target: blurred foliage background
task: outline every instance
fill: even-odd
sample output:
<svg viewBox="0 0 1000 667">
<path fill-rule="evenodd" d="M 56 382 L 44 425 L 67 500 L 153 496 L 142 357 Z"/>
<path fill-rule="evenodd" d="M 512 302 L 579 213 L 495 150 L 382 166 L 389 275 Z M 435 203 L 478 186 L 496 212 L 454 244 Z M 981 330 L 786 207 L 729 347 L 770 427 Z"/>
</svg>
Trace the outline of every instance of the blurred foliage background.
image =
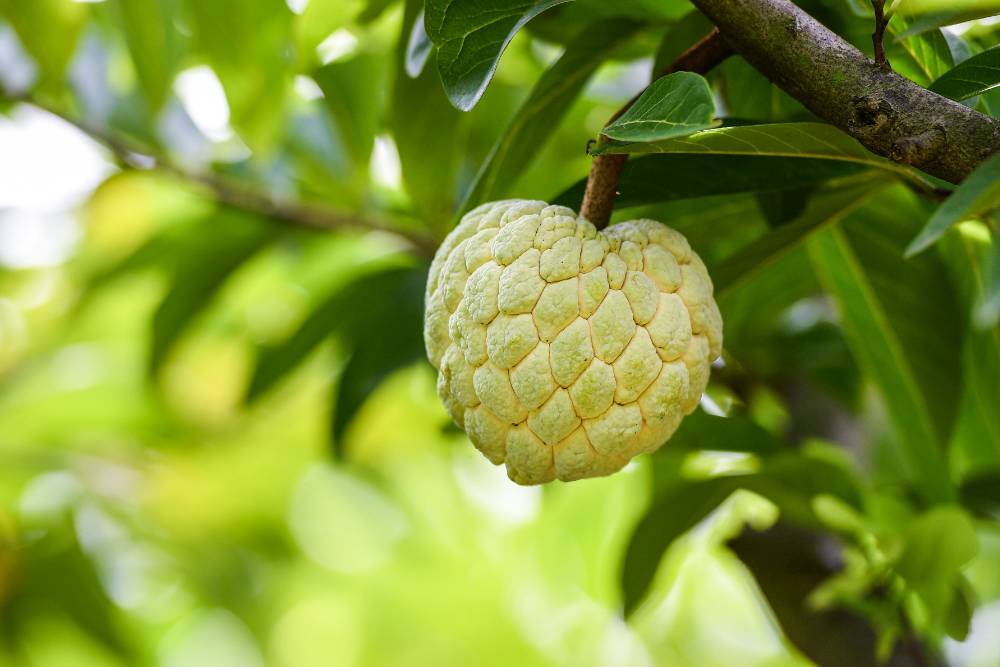
<svg viewBox="0 0 1000 667">
<path fill-rule="evenodd" d="M 775 141 L 797 150 L 650 155 L 628 162 L 617 218 L 650 216 L 681 230 L 710 266 L 725 321 L 727 349 L 700 412 L 690 417 L 669 445 L 609 478 L 534 488 L 515 487 L 448 423 L 419 339 L 427 257 L 461 212 L 480 202 L 511 196 L 579 204 L 588 146 L 610 115 L 711 26 L 683 0 L 579 0 L 550 9 L 517 30 L 518 18 L 557 3 L 492 2 L 501 19 L 480 25 L 489 3 L 404 0 L 0 0 L 0 524 L 0 666 L 602 665 L 1000 665 L 1000 263 L 991 195 L 952 215 L 954 224 L 935 247 L 909 260 L 902 252 L 939 206 L 921 177 L 836 143 L 809 113 L 736 57 L 708 75 L 725 126 L 769 125 Z M 1000 6 L 904 2 L 890 26 L 889 56 L 896 70 L 927 87 L 970 58 L 994 58 Z M 801 0 L 807 11 L 870 53 L 871 9 L 861 0 Z M 990 73 L 964 102 L 990 114 L 999 108 Z M 512 36 L 491 82 L 488 69 Z"/>
</svg>

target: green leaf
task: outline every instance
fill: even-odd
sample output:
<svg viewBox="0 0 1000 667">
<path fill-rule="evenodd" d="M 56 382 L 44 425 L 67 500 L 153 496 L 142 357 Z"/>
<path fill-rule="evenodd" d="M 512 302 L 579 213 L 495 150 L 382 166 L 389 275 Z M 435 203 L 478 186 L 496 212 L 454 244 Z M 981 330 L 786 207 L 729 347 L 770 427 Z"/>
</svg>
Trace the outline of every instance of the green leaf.
<svg viewBox="0 0 1000 667">
<path fill-rule="evenodd" d="M 203 231 L 189 245 L 177 262 L 168 293 L 154 314 L 150 347 L 150 372 L 155 375 L 161 367 L 174 345 L 192 322 L 210 303 L 224 283 L 237 268 L 277 238 L 279 227 L 235 210 L 223 209 L 201 225 Z"/>
<path fill-rule="evenodd" d="M 975 216 L 1000 205 L 1000 153 L 992 156 L 977 167 L 938 208 L 924 227 L 906 249 L 906 257 L 912 257 L 936 242 L 947 230 L 957 223 Z"/>
<path fill-rule="evenodd" d="M 315 70 L 312 75 L 324 94 L 323 101 L 335 121 L 341 141 L 345 146 L 351 159 L 353 177 L 363 181 L 367 180 L 368 166 L 378 128 L 381 108 L 381 95 L 384 88 L 385 70 L 383 61 L 374 54 L 361 52 L 351 58 L 336 61 Z"/>
<path fill-rule="evenodd" d="M 625 614 L 633 612 L 646 594 L 654 578 L 664 553 L 674 541 L 693 527 L 715 509 L 738 488 L 737 477 L 720 477 L 699 482 L 683 484 L 671 489 L 656 500 L 639 522 L 632 534 L 624 558 L 621 576 L 621 585 Z"/>
<path fill-rule="evenodd" d="M 288 55 L 292 40 L 292 20 L 294 16 L 284 2 L 235 0 L 184 0 L 185 7 L 195 46 L 205 56 L 224 88 L 231 111 L 231 122 L 241 137 L 252 149 L 266 151 L 272 149 L 283 130 L 283 113 L 290 82 Z"/>
<path fill-rule="evenodd" d="M 464 111 L 472 109 L 480 99 L 495 71 L 501 55 L 518 30 L 539 13 L 569 0 L 497 0 L 485 6 L 478 0 L 427 0 L 425 6 L 425 26 L 427 33 L 438 48 L 438 68 L 448 97 L 455 106 Z"/>
<path fill-rule="evenodd" d="M 940 14 L 946 11 L 956 13 L 976 13 L 980 16 L 989 16 L 1000 14 L 1000 0 L 906 0 L 905 10 L 908 15 L 917 16 L 927 14 Z"/>
<path fill-rule="evenodd" d="M 1000 86 L 1000 47 L 994 47 L 971 57 L 952 69 L 939 76 L 930 86 L 930 90 L 951 99 L 961 101 L 984 93 Z"/>
<path fill-rule="evenodd" d="M 941 506 L 933 509 L 918 517 L 908 525 L 903 535 L 904 549 L 894 569 L 906 582 L 908 588 L 917 593 L 928 609 L 932 626 L 943 624 L 951 610 L 956 594 L 962 594 L 954 587 L 962 568 L 976 556 L 979 550 L 979 545 L 975 527 L 966 512 L 957 506 Z"/>
<path fill-rule="evenodd" d="M 864 170 L 861 165 L 848 162 L 813 158 L 755 156 L 751 155 L 707 154 L 664 154 L 637 157 L 626 162 L 620 178 L 616 208 L 620 209 L 675 200 L 747 192 L 770 192 L 815 185 L 835 178 L 849 176 Z M 582 179 L 557 196 L 553 202 L 575 208 L 579 206 L 585 191 L 586 179 Z"/>
<path fill-rule="evenodd" d="M 269 391 L 300 364 L 321 343 L 333 335 L 341 335 L 350 325 L 351 318 L 373 300 L 370 293 L 366 294 L 361 290 L 362 286 L 384 280 L 391 282 L 392 278 L 371 278 L 387 272 L 397 272 L 403 270 L 398 266 L 399 258 L 395 257 L 359 266 L 348 275 L 346 280 L 337 284 L 327 296 L 315 306 L 293 334 L 278 345 L 262 348 L 259 352 L 256 365 L 248 387 L 246 401 L 253 402 Z"/>
<path fill-rule="evenodd" d="M 742 285 L 754 275 L 772 265 L 805 242 L 812 235 L 828 225 L 838 222 L 863 205 L 886 186 L 876 182 L 850 186 L 823 192 L 817 195 L 809 202 L 805 211 L 793 222 L 777 228 L 715 265 L 710 267 L 716 294 L 721 297 Z"/>
<path fill-rule="evenodd" d="M 853 138 L 828 124 L 805 122 L 736 126 L 705 130 L 685 137 L 653 142 L 620 144 L 610 143 L 598 148 L 594 153 L 627 153 L 632 154 L 655 153 L 729 156 L 743 155 L 748 156 L 831 160 L 884 169 L 912 178 L 913 171 L 871 153 Z"/>
<path fill-rule="evenodd" d="M 497 199 L 507 195 L 533 156 L 547 140 L 598 67 L 618 48 L 632 37 L 639 28 L 639 24 L 621 21 L 589 25 L 566 49 L 563 55 L 545 71 L 487 157 L 465 199 L 461 210 L 466 211 L 484 202 Z"/>
<path fill-rule="evenodd" d="M 451 106 L 443 90 L 435 68 L 424 66 L 416 79 L 412 77 L 410 54 L 402 38 L 416 32 L 423 19 L 420 12 L 423 2 L 419 0 L 407 0 L 401 36 L 397 46 L 396 63 L 388 120 L 399 152 L 403 182 L 420 216 L 432 228 L 444 231 L 450 222 L 456 207 L 459 166 L 467 145 L 465 139 L 470 117 Z"/>
<path fill-rule="evenodd" d="M 749 529 L 728 543 L 729 547 L 750 570 L 784 634 L 813 663 L 825 667 L 848 665 L 855 667 L 879 667 L 887 663 L 876 659 L 876 636 L 870 624 L 862 614 L 846 609 L 816 609 L 809 601 L 810 594 L 834 573 L 831 555 L 839 552 L 837 543 L 823 533 L 780 522 L 763 533 Z M 893 665 L 912 664 L 904 660 L 892 660 Z"/>
<path fill-rule="evenodd" d="M 983 8 L 962 11 L 946 10 L 930 13 L 924 13 L 911 19 L 905 30 L 897 35 L 895 39 L 899 40 L 937 28 L 954 25 L 965 22 L 994 15 L 995 11 L 993 8 Z M 903 7 L 904 13 L 907 8 Z"/>
<path fill-rule="evenodd" d="M 960 417 L 952 444 L 952 457 L 963 476 L 992 470 L 1000 458 L 1000 412 L 995 408 L 997 382 L 1000 377 L 1000 326 L 995 325 L 986 329 L 971 327 L 967 333 L 963 351 L 963 371 L 965 386 Z M 951 234 L 942 239 L 939 248 L 962 300 L 961 305 L 963 312 L 972 313 L 975 302 L 983 292 L 987 280 L 984 257 L 988 247 L 982 238 L 973 236 L 964 232 L 960 234 Z"/>
<path fill-rule="evenodd" d="M 65 70 L 75 51 L 79 37 L 88 13 L 87 5 L 61 0 L 0 0 L 0 14 L 12 25 L 25 49 L 38 63 L 42 76 L 41 86 L 57 95 L 65 89 Z"/>
<path fill-rule="evenodd" d="M 418 78 L 423 70 L 427 60 L 433 48 L 433 44 L 426 32 L 424 25 L 424 13 L 422 9 L 415 17 L 406 45 L 404 62 L 406 73 L 412 78 Z"/>
<path fill-rule="evenodd" d="M 894 67 L 921 85 L 928 85 L 956 65 L 947 39 L 941 29 L 931 29 L 899 41 L 890 56 Z M 898 24 L 904 31 L 909 24 L 902 17 L 897 15 L 889 28 L 894 32 Z"/>
<path fill-rule="evenodd" d="M 715 106 L 708 83 L 702 76 L 688 72 L 677 72 L 654 81 L 622 116 L 602 130 L 602 134 L 610 139 L 625 143 L 648 143 L 686 136 L 714 126 Z"/>
<path fill-rule="evenodd" d="M 154 113 L 160 109 L 167 98 L 181 54 L 180 34 L 174 26 L 181 13 L 181 0 L 116 0 L 125 39 L 144 95 Z"/>
<path fill-rule="evenodd" d="M 997 327 L 1000 322 L 1000 236 L 994 234 L 983 268 L 983 285 L 976 302 L 974 314 L 974 323 L 977 329 L 986 330 Z"/>
<path fill-rule="evenodd" d="M 668 474 L 662 476 L 653 502 L 633 532 L 624 559 L 621 580 L 626 615 L 631 613 L 646 594 L 664 553 L 674 541 L 701 521 L 736 490 L 745 489 L 760 494 L 778 505 L 783 517 L 798 524 L 818 524 L 812 509 L 812 497 L 823 494 L 834 496 L 857 508 L 861 502 L 854 481 L 846 471 L 831 463 L 783 450 L 780 442 L 774 441 L 759 451 L 766 456 L 759 473 L 731 475 L 695 481 Z M 722 444 L 731 448 L 731 436 L 748 436 L 758 445 L 772 436 L 738 418 L 715 418 L 714 422 L 704 421 L 691 431 L 699 437 L 698 445 Z M 686 435 L 679 431 L 657 454 L 677 465 L 674 448 L 688 449 L 688 445 L 675 440 Z M 718 433 L 711 433 L 710 428 L 718 429 Z"/>
<path fill-rule="evenodd" d="M 886 193 L 837 228 L 828 229 L 810 239 L 808 246 L 815 269 L 828 292 L 835 298 L 849 345 L 864 370 L 881 391 L 910 475 L 915 476 L 927 501 L 951 500 L 954 494 L 942 449 L 950 437 L 961 389 L 960 352 L 963 326 L 949 284 L 941 279 L 946 271 L 937 258 L 929 255 L 918 260 L 904 261 L 901 251 L 915 215 L 905 199 Z"/>
<path fill-rule="evenodd" d="M 342 456 L 344 434 L 351 420 L 367 398 L 388 375 L 423 358 L 425 354 L 422 332 L 424 297 L 427 274 L 426 266 L 393 270 L 367 277 L 353 283 L 345 297 L 351 301 L 354 309 L 343 312 L 350 313 L 340 337 L 353 352 L 339 380 L 332 424 L 333 443 L 337 454 Z"/>
<path fill-rule="evenodd" d="M 295 18 L 294 29 L 297 43 L 299 47 L 301 64 L 307 67 L 318 60 L 317 47 L 332 33 L 356 20 L 365 8 L 365 0 L 310 0 L 301 15 Z"/>
</svg>

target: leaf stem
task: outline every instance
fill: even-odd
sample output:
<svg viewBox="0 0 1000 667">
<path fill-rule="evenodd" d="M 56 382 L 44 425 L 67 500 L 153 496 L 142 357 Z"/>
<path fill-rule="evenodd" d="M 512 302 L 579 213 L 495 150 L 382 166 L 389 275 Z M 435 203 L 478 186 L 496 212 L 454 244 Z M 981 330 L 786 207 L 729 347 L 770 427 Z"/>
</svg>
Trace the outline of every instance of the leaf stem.
<svg viewBox="0 0 1000 667">
<path fill-rule="evenodd" d="M 72 125 L 111 152 L 127 168 L 144 171 L 159 170 L 206 190 L 219 203 L 250 212 L 275 222 L 321 231 L 366 230 L 378 231 L 401 237 L 421 256 L 433 257 L 438 242 L 428 234 L 401 228 L 386 221 L 333 209 L 325 205 L 275 197 L 216 174 L 192 171 L 177 164 L 154 149 L 90 124 L 31 96 L 15 96 L 12 100 L 36 107 L 53 115 Z"/>
<path fill-rule="evenodd" d="M 599 229 L 606 227 L 610 219 L 618 193 L 617 189 L 621 173 L 628 158 L 627 154 L 604 154 L 594 158 L 581 207 L 580 215 L 591 222 Z M 703 75 L 734 53 L 717 29 L 713 30 L 682 54 L 673 62 L 654 75 L 653 81 L 679 71 L 689 71 Z M 612 115 L 604 126 L 609 125 L 622 116 L 641 96 L 641 91 Z M 599 143 L 606 140 L 602 133 Z"/>
</svg>

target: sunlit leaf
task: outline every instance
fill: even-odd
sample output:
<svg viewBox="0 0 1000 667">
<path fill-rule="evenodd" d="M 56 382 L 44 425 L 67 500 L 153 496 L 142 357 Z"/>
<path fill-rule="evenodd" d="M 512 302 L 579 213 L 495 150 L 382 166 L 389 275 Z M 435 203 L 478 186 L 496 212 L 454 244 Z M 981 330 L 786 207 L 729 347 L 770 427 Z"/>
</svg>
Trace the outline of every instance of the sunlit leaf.
<svg viewBox="0 0 1000 667">
<path fill-rule="evenodd" d="M 956 189 L 940 207 L 906 249 L 906 255 L 910 257 L 922 251 L 934 243 L 953 225 L 1000 205 L 1000 154 L 992 156 L 977 167 Z"/>
<path fill-rule="evenodd" d="M 11 23 L 24 47 L 39 64 L 42 75 L 42 85 L 50 91 L 60 91 L 65 83 L 64 76 L 67 65 L 73 55 L 87 15 L 87 4 L 74 3 L 63 0 L 0 0 L 0 16 Z"/>
<path fill-rule="evenodd" d="M 733 156 L 777 157 L 799 159 L 818 159 L 844 162 L 889 170 L 905 176 L 913 175 L 910 170 L 871 153 L 853 138 L 832 126 L 820 123 L 783 123 L 779 124 L 738 126 L 709 129 L 685 137 L 645 143 L 606 144 L 598 148 L 595 153 L 620 153 L 639 154 L 650 153 Z"/>
<path fill-rule="evenodd" d="M 479 101 L 495 71 L 501 55 L 518 30 L 538 14 L 567 0 L 500 0 L 489 5 L 488 11 L 476 0 L 427 0 L 425 7 L 425 26 L 428 34 L 438 48 L 438 66 L 448 97 L 457 108 L 468 111 Z"/>
<path fill-rule="evenodd" d="M 182 54 L 180 44 L 181 36 L 176 26 L 181 14 L 181 0 L 116 0 L 123 27 L 123 32 L 144 94 L 154 112 L 161 108 L 169 92 L 178 63 Z"/>
<path fill-rule="evenodd" d="M 353 352 L 341 375 L 337 390 L 331 431 L 336 452 L 342 456 L 344 434 L 353 417 L 367 398 L 388 375 L 425 357 L 422 329 L 424 305 L 423 300 L 427 274 L 425 266 L 384 272 L 359 280 L 345 296 L 352 302 L 347 310 L 339 315 L 345 320 L 340 337 Z"/>
<path fill-rule="evenodd" d="M 602 130 L 602 134 L 616 141 L 630 143 L 650 143 L 685 136 L 710 128 L 714 125 L 715 105 L 707 81 L 701 76 L 688 72 L 678 72 L 656 80 L 650 85 L 626 113 Z"/>
<path fill-rule="evenodd" d="M 236 269 L 278 237 L 280 227 L 238 211 L 223 209 L 202 224 L 203 232 L 183 250 L 175 266 L 167 294 L 154 314 L 150 347 L 150 370 L 155 374 L 163 364 L 172 348 L 194 320 L 212 301 L 221 287 Z"/>
<path fill-rule="evenodd" d="M 507 195 L 533 154 L 540 150 L 598 66 L 635 33 L 639 26 L 629 22 L 598 23 L 585 29 L 575 41 L 567 46 L 565 53 L 545 72 L 493 148 L 483 165 L 463 205 L 463 210 L 468 210 L 481 203 Z"/>
</svg>

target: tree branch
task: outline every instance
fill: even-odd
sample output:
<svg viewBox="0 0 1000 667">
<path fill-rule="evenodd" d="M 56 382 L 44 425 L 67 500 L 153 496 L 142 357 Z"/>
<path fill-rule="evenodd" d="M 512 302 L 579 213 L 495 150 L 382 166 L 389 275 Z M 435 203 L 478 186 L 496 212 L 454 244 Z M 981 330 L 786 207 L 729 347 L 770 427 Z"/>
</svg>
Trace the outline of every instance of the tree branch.
<svg viewBox="0 0 1000 667">
<path fill-rule="evenodd" d="M 279 199 L 214 174 L 191 171 L 180 166 L 152 150 L 78 119 L 33 98 L 21 96 L 14 99 L 45 111 L 69 123 L 106 148 L 128 168 L 145 171 L 156 169 L 207 190 L 214 199 L 223 204 L 253 213 L 280 223 L 322 231 L 363 230 L 379 231 L 400 237 L 422 255 L 432 257 L 437 247 L 437 241 L 429 235 L 406 229 L 372 218 L 344 212 L 322 205 L 286 199 Z"/>
<path fill-rule="evenodd" d="M 607 154 L 594 157 L 579 215 L 591 222 L 599 229 L 606 227 L 613 211 L 620 176 L 628 154 Z M 678 71 L 689 71 L 702 74 L 706 73 L 733 53 L 732 49 L 715 29 L 681 55 L 672 63 L 654 75 L 654 80 Z M 622 115 L 641 97 L 641 91 L 614 113 L 604 126 L 610 125 Z M 600 141 L 606 138 L 602 135 Z"/>
<path fill-rule="evenodd" d="M 752 65 L 814 113 L 854 137 L 874 153 L 908 164 L 953 183 L 959 183 L 988 156 L 1000 149 L 1000 122 L 927 90 L 889 70 L 885 70 L 788 0 L 692 0 L 693 4 L 716 24 L 727 42 Z"/>
</svg>

